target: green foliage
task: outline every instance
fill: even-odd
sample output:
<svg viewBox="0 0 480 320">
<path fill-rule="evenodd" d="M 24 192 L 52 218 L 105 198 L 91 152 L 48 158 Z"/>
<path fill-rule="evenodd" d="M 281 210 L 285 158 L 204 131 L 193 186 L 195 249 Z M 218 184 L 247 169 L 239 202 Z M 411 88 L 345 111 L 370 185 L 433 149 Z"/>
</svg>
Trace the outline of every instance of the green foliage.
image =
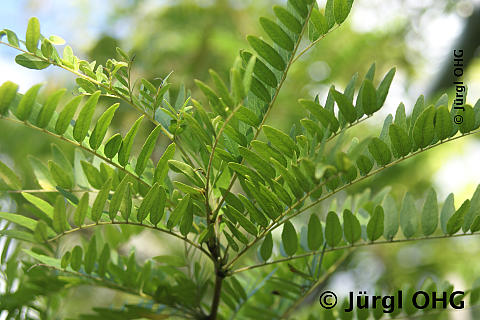
<svg viewBox="0 0 480 320">
<path fill-rule="evenodd" d="M 455 236 L 480 231 L 480 188 L 456 210 L 452 194 L 442 204 L 432 188 L 425 194 L 421 211 L 417 208 L 415 195 L 407 192 L 397 205 L 398 190 L 385 189 L 373 195 L 354 191 L 340 208 L 334 201 L 327 211 L 316 206 L 341 191 L 406 159 L 459 137 L 477 132 L 480 103 L 465 106 L 466 121 L 458 127 L 453 121 L 455 114 L 442 104 L 426 106 L 422 95 L 408 117 L 401 103 L 394 116 L 387 116 L 380 134 L 349 138 L 350 129 L 383 108 L 396 69 L 392 67 L 376 87 L 374 63 L 362 80 L 356 73 L 343 92 L 332 85 L 322 106 L 319 98 L 298 100 L 305 115 L 288 134 L 266 122 L 279 96 L 291 66 L 318 41 L 347 19 L 353 0 L 329 0 L 322 9 L 314 1 L 290 0 L 287 5 L 273 7 L 274 18 L 260 18 L 260 24 L 272 42 L 250 35 L 246 38 L 254 51 L 242 50 L 230 70 L 229 83 L 214 70 L 210 70 L 212 85 L 200 80 L 194 81 L 206 99 L 194 98 L 184 86 L 174 94 L 167 77 L 160 82 L 131 78 L 132 57 L 117 47 L 118 61 L 111 57 L 104 66 L 77 58 L 69 45 L 64 47 L 62 57 L 56 49 L 61 39 L 42 36 L 37 18 L 29 20 L 25 41 L 20 41 L 11 30 L 0 30 L 0 41 L 23 52 L 15 59 L 18 64 L 31 69 L 42 69 L 53 64 L 77 76 L 78 95 L 64 104 L 64 89 L 43 97 L 38 84 L 20 95 L 17 84 L 6 82 L 0 86 L 0 119 L 23 125 L 57 139 L 63 145 L 51 147 L 52 158 L 47 165 L 35 158 L 30 159 L 40 193 L 36 196 L 30 194 L 14 169 L 0 161 L 1 188 L 13 192 L 20 192 L 18 199 L 26 205 L 14 213 L 0 213 L 0 218 L 8 223 L 0 233 L 7 238 L 28 242 L 28 251 L 20 244 L 10 259 L 20 259 L 27 271 L 36 263 L 36 276 L 12 271 L 7 274 L 8 281 L 19 280 L 18 289 L 9 288 L 12 304 L 7 310 L 20 313 L 32 305 L 46 313 L 51 306 L 42 298 L 79 285 L 101 286 L 136 296 L 143 301 L 137 305 L 126 304 L 120 309 L 96 308 L 97 316 L 80 316 L 80 320 L 119 317 L 119 319 L 181 317 L 208 319 L 240 317 L 274 319 L 287 318 L 311 290 L 317 288 L 346 258 L 346 249 L 382 243 Z M 144 259 L 122 250 L 121 245 L 137 233 L 146 229 L 165 236 L 170 248 L 182 243 L 184 250 L 181 255 Z M 139 114 L 123 136 L 111 127 L 121 103 L 133 107 Z M 38 287 L 27 294 L 21 289 L 42 277 L 51 281 L 50 287 Z M 65 246 L 64 238 L 73 233 L 82 234 L 79 244 Z M 64 144 L 77 149 L 73 156 L 64 154 Z M 108 108 L 104 107 L 105 98 L 119 100 Z M 142 130 L 148 131 L 148 138 L 138 141 Z M 261 268 L 268 270 L 254 275 L 252 270 Z M 160 140 L 169 142 L 165 148 L 159 148 Z M 256 286 L 246 285 L 256 276 Z M 300 220 L 309 212 L 309 222 Z M 272 299 L 280 300 L 274 309 Z M 8 307 L 0 300 L 2 310 Z"/>
</svg>

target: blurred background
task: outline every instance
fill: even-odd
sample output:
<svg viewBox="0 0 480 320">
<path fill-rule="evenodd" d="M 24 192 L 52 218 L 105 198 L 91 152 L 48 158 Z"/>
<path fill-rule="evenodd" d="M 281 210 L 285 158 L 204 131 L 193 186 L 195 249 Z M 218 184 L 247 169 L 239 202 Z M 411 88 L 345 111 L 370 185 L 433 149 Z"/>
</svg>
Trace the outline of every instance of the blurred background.
<svg viewBox="0 0 480 320">
<path fill-rule="evenodd" d="M 419 94 L 425 94 L 427 101 L 433 102 L 445 91 L 453 103 L 453 49 L 464 50 L 465 61 L 463 81 L 468 85 L 467 102 L 473 105 L 480 97 L 480 0 L 356 0 L 347 23 L 326 38 L 294 65 L 270 121 L 287 130 L 304 115 L 297 105 L 297 99 L 318 96 L 324 101 L 330 84 L 343 88 L 356 71 L 362 78 L 371 64 L 376 61 L 378 81 L 393 65 L 398 68 L 384 109 L 361 127 L 358 132 L 378 132 L 386 115 L 393 112 L 401 101 L 409 112 Z M 208 81 L 208 68 L 214 68 L 226 79 L 230 67 L 239 50 L 247 47 L 246 34 L 263 35 L 257 19 L 263 15 L 272 16 L 271 6 L 282 0 L 103 0 L 1 0 L 0 29 L 7 28 L 24 35 L 29 17 L 36 16 L 40 19 L 43 35 L 58 35 L 65 39 L 80 58 L 104 64 L 107 59 L 116 56 L 115 47 L 119 46 L 135 56 L 134 75 L 152 80 L 164 77 L 173 70 L 170 80 L 177 89 L 182 82 L 194 96 L 200 96 L 193 85 L 193 78 Z M 385 288 L 408 280 L 415 283 L 429 276 L 435 279 L 452 281 L 460 289 L 470 288 L 473 280 L 480 275 L 480 262 L 476 256 L 480 251 L 480 240 L 477 236 L 460 239 L 441 240 L 373 247 L 358 250 L 345 264 L 340 272 L 330 280 L 329 286 L 337 292 L 372 289 L 377 280 Z M 360 191 L 368 186 L 375 192 L 394 183 L 397 205 L 407 190 L 419 199 L 423 197 L 428 187 L 433 184 L 441 200 L 454 191 L 457 209 L 465 198 L 470 198 L 480 180 L 480 137 L 471 136 L 442 146 L 390 169 L 347 192 Z M 0 159 L 21 173 L 23 180 L 33 184 L 32 171 L 26 156 L 32 154 L 46 161 L 50 156 L 50 143 L 57 142 L 21 126 L 0 121 Z M 27 70 L 14 63 L 15 50 L 0 46 L 0 84 L 9 79 L 19 84 L 22 92 L 35 83 L 44 82 L 48 91 L 63 87 L 75 90 L 74 77 L 66 72 L 52 67 L 42 71 Z M 137 116 L 123 105 L 114 125 L 123 134 Z M 74 292 L 75 299 L 81 299 L 85 311 L 99 302 L 86 290 L 79 289 Z M 448 313 L 449 319 L 479 319 L 475 309 Z M 13 212 L 15 203 L 7 194 L 0 199 L 0 211 Z M 73 314 L 81 312 L 75 309 L 75 304 L 64 302 L 64 308 Z M 129 246 L 140 246 L 144 238 L 139 237 Z M 64 146 L 67 151 L 74 155 L 69 146 Z M 164 148 L 158 148 L 156 158 Z M 114 295 L 105 298 L 115 301 Z"/>
</svg>

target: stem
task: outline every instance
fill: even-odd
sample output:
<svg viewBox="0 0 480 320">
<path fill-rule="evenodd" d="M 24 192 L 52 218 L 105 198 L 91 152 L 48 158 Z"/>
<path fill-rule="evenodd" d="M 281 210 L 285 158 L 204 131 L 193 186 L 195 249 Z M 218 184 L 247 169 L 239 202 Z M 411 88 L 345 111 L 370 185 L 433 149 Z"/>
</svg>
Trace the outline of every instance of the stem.
<svg viewBox="0 0 480 320">
<path fill-rule="evenodd" d="M 299 200 L 273 221 L 270 224 L 265 230 L 242 250 L 238 254 L 235 258 L 230 261 L 226 267 L 228 269 L 249 249 L 257 242 L 264 237 L 267 233 L 272 231 L 280 226 L 287 221 L 293 218 L 335 194 L 344 189 L 384 170 L 398 163 L 430 149 L 466 136 L 479 133 L 480 129 L 479 129 L 466 133 L 441 141 L 412 153 L 406 156 L 393 161 L 388 164 L 373 171 L 349 183 L 342 186 L 327 194 L 323 197 L 313 202 L 282 221 L 279 221 L 289 214 L 294 209 L 305 200 L 314 192 L 319 188 L 323 186 L 327 181 L 325 181 L 307 193 Z"/>
<path fill-rule="evenodd" d="M 69 143 L 76 147 L 78 147 L 90 153 L 122 171 L 130 175 L 135 179 L 146 186 L 151 188 L 150 184 L 145 181 L 138 176 L 131 172 L 125 169 L 125 168 L 109 159 L 93 150 L 86 147 L 80 143 L 71 140 L 42 128 L 37 127 L 25 121 L 21 121 L 11 118 L 0 115 L 0 119 L 3 119 L 15 123 L 24 125 L 28 127 L 44 133 L 62 140 Z"/>
<path fill-rule="evenodd" d="M 367 247 L 367 246 L 397 243 L 402 243 L 418 241 L 429 240 L 434 240 L 456 238 L 470 236 L 480 235 L 480 233 L 462 233 L 450 235 L 447 234 L 435 236 L 421 237 L 400 239 L 384 240 L 372 242 L 362 242 L 331 248 L 325 249 L 325 253 L 352 248 Z M 229 275 L 231 275 L 258 268 L 266 266 L 290 261 L 316 255 L 321 254 L 323 250 L 318 250 L 286 258 L 279 259 L 274 261 L 266 262 L 261 264 L 253 265 L 236 269 L 230 272 Z"/>
<path fill-rule="evenodd" d="M 349 255 L 352 252 L 350 251 L 344 254 L 340 259 L 336 261 L 334 265 L 333 265 L 323 274 L 321 278 L 318 279 L 311 288 L 293 304 L 286 310 L 280 318 L 281 319 L 287 319 L 292 312 L 309 296 L 322 284 L 324 283 L 327 278 L 331 276 L 336 270 L 345 260 Z"/>
<path fill-rule="evenodd" d="M 232 112 L 227 118 L 220 129 L 216 137 L 214 144 L 213 144 L 211 153 L 209 159 L 207 169 L 205 189 L 205 203 L 207 214 L 206 221 L 207 219 L 207 228 L 210 223 L 210 215 L 214 215 L 210 207 L 209 200 L 209 184 L 212 166 L 214 155 L 221 136 L 226 126 L 229 122 L 234 116 L 236 112 L 240 107 L 240 106 L 236 108 L 232 111 Z"/>
<path fill-rule="evenodd" d="M 298 49 L 304 34 L 308 26 L 309 20 L 312 12 L 315 6 L 312 5 L 305 20 L 302 30 L 299 36 L 286 67 L 285 71 L 283 72 L 282 77 L 278 85 L 263 117 L 262 121 L 257 130 L 252 140 L 251 141 L 256 141 L 258 137 L 261 132 L 266 121 L 274 105 L 282 87 L 286 79 L 289 70 L 294 61 L 294 57 Z M 231 179 L 229 186 L 227 187 L 227 191 L 218 204 L 213 213 L 215 215 L 219 210 L 225 200 L 226 194 L 230 191 L 238 176 L 236 172 L 235 172 Z M 248 149 L 251 150 L 251 142 L 249 143 Z M 244 159 L 242 159 L 241 164 L 244 164 Z"/>
<path fill-rule="evenodd" d="M 214 296 L 212 302 L 211 310 L 210 314 L 208 318 L 210 320 L 214 320 L 217 318 L 218 310 L 220 302 L 222 285 L 224 278 L 224 277 L 217 274 L 215 278 Z"/>
<path fill-rule="evenodd" d="M 187 238 L 180 235 L 169 230 L 160 228 L 152 225 L 147 225 L 145 224 L 126 221 L 102 221 L 96 223 L 85 225 L 62 232 L 64 233 L 59 234 L 54 237 L 47 240 L 49 242 L 55 241 L 63 236 L 76 232 L 89 228 L 98 226 L 111 225 L 128 225 L 139 226 L 147 228 L 165 233 L 175 237 L 184 241 L 196 248 L 213 260 L 213 258 L 209 252 L 199 245 Z"/>
<path fill-rule="evenodd" d="M 176 138 L 164 128 L 155 118 L 151 116 L 140 107 L 134 104 L 132 99 L 125 96 L 113 90 L 108 86 L 86 75 L 50 60 L 42 56 L 38 56 L 30 52 L 2 41 L 0 41 L 0 45 L 1 44 L 8 46 L 31 56 L 41 59 L 45 62 L 63 69 L 72 73 L 78 77 L 82 78 L 89 81 L 102 88 L 108 92 L 113 96 L 122 100 L 134 108 L 152 122 L 152 123 L 161 127 L 161 131 L 173 142 Z M 187 159 L 187 160 L 192 166 L 192 162 L 188 155 L 179 145 L 178 148 Z M 130 87 L 129 90 L 130 93 Z"/>
<path fill-rule="evenodd" d="M 108 288 L 113 289 L 139 296 L 144 298 L 148 298 L 155 301 L 154 297 L 146 294 L 142 292 L 136 292 L 136 291 L 119 285 L 106 279 L 101 278 L 93 276 L 89 274 L 77 272 L 65 269 L 59 268 L 49 265 L 41 263 L 32 265 L 27 272 L 36 267 L 44 267 L 62 272 L 70 274 L 77 276 L 81 278 L 86 278 L 91 280 Z"/>
<path fill-rule="evenodd" d="M 312 42 L 305 48 L 293 59 L 292 63 L 296 62 L 299 58 L 303 55 L 320 41 L 326 37 L 327 35 L 335 30 L 341 26 L 339 25 L 337 25 L 334 27 L 326 33 L 318 38 L 318 39 Z"/>
</svg>

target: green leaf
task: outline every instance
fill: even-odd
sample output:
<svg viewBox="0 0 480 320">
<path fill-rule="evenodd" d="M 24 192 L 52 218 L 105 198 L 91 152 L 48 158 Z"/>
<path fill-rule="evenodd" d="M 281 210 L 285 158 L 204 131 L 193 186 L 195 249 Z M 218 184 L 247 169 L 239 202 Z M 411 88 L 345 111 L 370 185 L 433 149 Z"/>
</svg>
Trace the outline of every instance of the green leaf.
<svg viewBox="0 0 480 320">
<path fill-rule="evenodd" d="M 277 79 L 274 73 L 259 59 L 255 59 L 254 74 L 262 81 L 269 86 L 273 88 L 277 87 L 278 83 Z M 241 54 L 245 62 L 250 62 L 254 56 L 250 52 L 246 51 L 242 51 Z M 251 90 L 253 91 L 254 87 L 253 86 L 255 79 L 252 79 L 252 85 Z"/>
<path fill-rule="evenodd" d="M 232 106 L 235 104 L 234 103 L 227 87 L 219 75 L 213 69 L 209 69 L 209 72 L 212 79 L 219 95 L 228 106 Z"/>
<path fill-rule="evenodd" d="M 23 187 L 22 186 L 21 182 L 18 176 L 7 166 L 1 161 L 0 162 L 0 179 L 1 179 L 13 190 L 19 190 Z"/>
<path fill-rule="evenodd" d="M 476 126 L 475 125 L 475 121 L 476 117 L 475 112 L 472 107 L 471 105 L 466 104 L 462 106 L 466 109 L 463 111 L 457 111 L 457 114 L 459 114 L 463 116 L 463 120 L 464 121 L 459 124 L 459 129 L 462 134 L 464 134 L 474 130 Z"/>
<path fill-rule="evenodd" d="M 319 219 L 317 215 L 313 214 L 312 214 L 309 219 L 307 232 L 308 248 L 313 251 L 314 251 L 318 250 L 323 243 L 324 239 L 323 238 L 323 233 L 322 226 Z"/>
<path fill-rule="evenodd" d="M 26 34 L 26 40 L 25 44 L 28 51 L 34 53 L 37 51 L 37 48 L 40 37 L 40 24 L 38 18 L 34 17 L 33 17 L 29 19 Z"/>
<path fill-rule="evenodd" d="M 28 229 L 32 231 L 34 231 L 37 225 L 37 221 L 27 217 L 17 214 L 12 213 L 0 212 L 0 219 L 6 220 L 14 223 L 20 226 Z"/>
<path fill-rule="evenodd" d="M 296 19 L 294 15 L 284 8 L 280 6 L 277 5 L 273 7 L 274 12 L 276 16 L 282 23 L 282 24 L 295 34 L 299 34 L 301 33 L 303 28 L 301 23 Z"/>
<path fill-rule="evenodd" d="M 374 137 L 368 146 L 368 149 L 370 153 L 378 164 L 380 166 L 384 166 L 391 162 L 391 152 L 386 143 L 381 140 L 378 138 Z"/>
<path fill-rule="evenodd" d="M 467 232 L 470 228 L 472 223 L 475 219 L 476 217 L 480 215 L 480 185 L 478 185 L 471 199 L 469 211 L 465 214 L 464 218 L 464 222 L 462 228 L 464 232 Z"/>
<path fill-rule="evenodd" d="M 82 142 L 88 134 L 89 127 L 92 120 L 93 115 L 101 93 L 102 92 L 98 91 L 91 95 L 83 107 L 78 116 L 74 126 L 73 132 L 73 136 L 77 142 Z"/>
<path fill-rule="evenodd" d="M 144 198 L 137 212 L 137 220 L 141 223 L 143 222 L 151 211 L 153 207 L 159 196 L 159 185 L 157 182 L 148 192 L 146 196 Z"/>
<path fill-rule="evenodd" d="M 173 159 L 175 152 L 176 147 L 175 143 L 172 142 L 166 149 L 157 164 L 154 175 L 154 181 L 163 184 L 168 172 L 168 161 L 172 159 Z"/>
<path fill-rule="evenodd" d="M 178 173 L 181 173 L 193 183 L 197 186 L 199 187 L 203 187 L 204 183 L 197 171 L 187 164 L 186 163 L 175 160 L 168 160 L 168 165 L 170 169 Z"/>
<path fill-rule="evenodd" d="M 190 203 L 190 195 L 188 194 L 182 198 L 173 211 L 170 216 L 167 222 L 167 228 L 171 229 L 179 224 L 188 207 Z"/>
<path fill-rule="evenodd" d="M 43 264 L 56 268 L 61 268 L 61 264 L 59 259 L 54 258 L 44 255 L 36 253 L 30 250 L 24 249 L 21 250 Z"/>
<path fill-rule="evenodd" d="M 33 109 L 33 107 L 39 91 L 42 85 L 43 84 L 37 84 L 29 89 L 23 96 L 20 100 L 16 110 L 15 115 L 18 119 L 22 121 L 26 121 L 29 117 Z"/>
<path fill-rule="evenodd" d="M 161 125 L 158 125 L 149 135 L 145 142 L 139 155 L 137 161 L 135 169 L 135 173 L 140 176 L 142 174 L 146 167 L 148 161 L 155 148 L 156 142 L 161 131 Z"/>
<path fill-rule="evenodd" d="M 281 176 L 286 182 L 292 192 L 296 198 L 298 198 L 302 197 L 303 193 L 304 193 L 300 186 L 298 182 L 289 170 L 282 166 L 279 162 L 272 158 L 270 158 L 270 160 L 279 171 Z"/>
<path fill-rule="evenodd" d="M 85 219 L 87 215 L 89 206 L 89 193 L 85 192 L 80 199 L 80 200 L 75 210 L 73 219 L 76 226 L 79 227 L 84 224 Z"/>
<path fill-rule="evenodd" d="M 410 138 L 405 130 L 401 127 L 395 124 L 391 124 L 388 131 L 393 149 L 399 157 L 403 157 L 409 154 L 412 148 L 412 144 Z"/>
<path fill-rule="evenodd" d="M 334 26 L 335 22 L 334 7 L 334 0 L 327 0 L 325 7 L 325 17 L 327 22 L 327 26 L 329 30 L 330 29 Z"/>
<path fill-rule="evenodd" d="M 371 115 L 377 111 L 379 110 L 377 102 L 377 93 L 372 81 L 366 78 L 363 82 L 361 93 L 361 101 L 363 110 L 366 115 Z"/>
<path fill-rule="evenodd" d="M 5 115 L 7 112 L 10 105 L 14 100 L 16 96 L 16 94 L 18 90 L 18 85 L 12 82 L 8 81 L 5 81 L 0 87 L 0 115 Z"/>
<path fill-rule="evenodd" d="M 434 121 L 434 128 L 436 136 L 440 141 L 444 140 L 450 137 L 453 127 L 452 119 L 448 110 L 447 106 L 441 106 L 436 109 Z"/>
<path fill-rule="evenodd" d="M 249 125 L 256 127 L 260 124 L 260 120 L 258 116 L 252 111 L 246 107 L 240 106 L 235 113 L 235 117 L 241 121 Z"/>
<path fill-rule="evenodd" d="M 228 216 L 231 221 L 235 221 L 237 222 L 249 233 L 255 236 L 257 236 L 258 232 L 257 229 L 254 224 L 247 219 L 243 214 L 233 207 L 232 206 L 228 206 L 226 212 L 227 218 Z"/>
<path fill-rule="evenodd" d="M 17 35 L 12 31 L 7 29 L 3 29 L 5 30 L 0 31 L 0 40 L 3 36 L 2 31 L 6 33 L 7 37 L 8 43 L 17 48 L 19 47 L 19 41 Z"/>
<path fill-rule="evenodd" d="M 349 123 L 351 123 L 355 122 L 357 118 L 356 111 L 351 101 L 343 94 L 332 88 L 330 91 L 334 98 L 337 103 L 338 106 L 341 113 Z"/>
<path fill-rule="evenodd" d="M 132 185 L 133 184 L 129 183 L 127 188 L 125 197 L 123 199 L 120 210 L 122 216 L 127 222 L 129 218 L 132 210 L 132 193 L 133 195 L 132 189 Z"/>
<path fill-rule="evenodd" d="M 264 132 L 268 139 L 272 144 L 275 147 L 284 154 L 291 158 L 294 156 L 295 150 L 299 155 L 299 151 L 293 140 L 286 134 L 277 129 L 270 126 L 264 125 L 263 128 Z"/>
<path fill-rule="evenodd" d="M 422 231 L 425 236 L 428 236 L 434 233 L 437 228 L 438 224 L 438 209 L 437 196 L 435 191 L 432 187 L 428 192 L 422 212 L 421 221 Z"/>
<path fill-rule="evenodd" d="M 249 60 L 246 67 L 243 77 L 243 83 L 244 89 L 247 94 L 250 90 L 252 82 L 252 79 L 257 59 L 254 55 Z"/>
<path fill-rule="evenodd" d="M 301 99 L 299 101 L 301 105 L 307 109 L 312 115 L 320 121 L 325 128 L 329 127 L 332 132 L 336 132 L 339 127 L 339 122 L 335 117 L 333 113 L 327 110 L 317 103 L 309 100 Z"/>
<path fill-rule="evenodd" d="M 224 117 L 226 116 L 225 108 L 221 106 L 220 100 L 219 99 L 214 91 L 207 85 L 203 82 L 199 80 L 195 79 L 194 81 L 197 86 L 203 93 L 208 99 L 210 103 L 210 105 L 214 110 L 217 113 Z"/>
<path fill-rule="evenodd" d="M 250 219 L 255 223 L 263 227 L 267 227 L 268 225 L 268 221 L 262 212 L 255 206 L 251 203 L 251 201 L 241 194 L 238 194 L 238 197 L 245 207 L 248 212 L 250 216 Z"/>
<path fill-rule="evenodd" d="M 305 0 L 288 0 L 288 2 L 297 12 L 303 19 L 307 18 L 309 12 L 305 2 L 303 1 Z"/>
<path fill-rule="evenodd" d="M 70 263 L 71 257 L 71 252 L 67 251 L 63 256 L 61 260 L 61 267 L 62 269 L 66 269 Z"/>
<path fill-rule="evenodd" d="M 45 128 L 49 123 L 52 118 L 58 104 L 60 100 L 64 95 L 66 91 L 66 89 L 60 89 L 54 93 L 49 96 L 44 104 L 37 117 L 37 121 L 36 122 L 38 127 L 43 128 Z"/>
<path fill-rule="evenodd" d="M 269 231 L 265 237 L 265 238 L 260 248 L 260 255 L 263 261 L 265 261 L 265 262 L 271 257 L 272 253 L 273 245 L 273 241 L 271 233 Z"/>
<path fill-rule="evenodd" d="M 259 54 L 259 56 L 265 59 L 271 66 L 280 71 L 283 71 L 286 67 L 285 61 L 283 59 L 276 50 L 264 41 L 259 38 L 255 36 L 249 35 L 251 36 L 247 36 L 247 40 L 255 51 Z"/>
<path fill-rule="evenodd" d="M 105 243 L 105 244 L 100 254 L 98 261 L 98 265 L 97 272 L 100 277 L 104 277 L 108 266 L 108 264 L 110 257 L 110 248 L 108 243 Z"/>
<path fill-rule="evenodd" d="M 63 233 L 66 229 L 67 222 L 66 217 L 66 212 L 65 201 L 63 197 L 59 195 L 56 199 L 54 208 L 52 225 L 55 231 L 59 234 Z"/>
<path fill-rule="evenodd" d="M 377 205 L 367 225 L 367 235 L 369 240 L 373 242 L 380 238 L 383 235 L 384 231 L 384 211 L 382 207 Z"/>
<path fill-rule="evenodd" d="M 66 131 L 71 122 L 80 103 L 83 97 L 83 96 L 79 95 L 69 101 L 65 106 L 61 112 L 60 112 L 55 125 L 55 132 L 60 135 L 63 135 Z"/>
<path fill-rule="evenodd" d="M 381 82 L 377 90 L 377 110 L 378 110 L 383 106 L 389 91 L 389 89 L 396 71 L 396 67 L 389 70 L 389 71 L 385 76 Z"/>
<path fill-rule="evenodd" d="M 391 195 L 387 195 L 384 200 L 383 205 L 385 213 L 384 228 L 384 238 L 388 240 L 392 240 L 398 232 L 399 224 L 399 215 L 395 201 Z"/>
<path fill-rule="evenodd" d="M 59 186 L 63 188 L 68 190 L 72 189 L 74 184 L 73 177 L 72 173 L 67 171 L 56 163 L 52 161 L 48 161 L 48 168 L 51 175 L 54 180 L 57 184 Z"/>
<path fill-rule="evenodd" d="M 454 194 L 450 193 L 444 202 L 440 215 L 440 221 L 442 230 L 444 234 L 447 234 L 447 224 L 451 216 L 455 213 L 454 198 Z"/>
<path fill-rule="evenodd" d="M 284 224 L 282 234 L 281 236 L 284 249 L 287 256 L 291 256 L 294 255 L 297 250 L 298 246 L 298 240 L 296 231 L 293 225 L 290 221 L 286 221 Z"/>
<path fill-rule="evenodd" d="M 352 3 L 354 1 L 342 0 L 334 0 L 333 3 L 333 8 L 335 19 L 338 25 L 339 24 L 343 23 L 346 19 L 351 9 Z"/>
<path fill-rule="evenodd" d="M 468 199 L 463 202 L 463 203 L 460 207 L 448 220 L 446 227 L 447 234 L 452 235 L 459 231 L 462 226 L 464 222 L 464 218 L 465 214 L 469 211 L 470 207 L 470 200 Z"/>
<path fill-rule="evenodd" d="M 15 57 L 15 62 L 21 66 L 25 67 L 29 69 L 40 70 L 44 69 L 50 66 L 50 63 L 38 57 L 34 56 L 31 55 L 27 53 L 22 53 L 24 54 L 20 54 Z"/>
<path fill-rule="evenodd" d="M 418 227 L 417 217 L 417 213 L 415 205 L 415 201 L 412 195 L 408 192 L 407 192 L 402 202 L 402 206 L 400 212 L 400 224 L 402 231 L 406 238 L 410 238 L 416 234 Z"/>
<path fill-rule="evenodd" d="M 342 228 L 338 217 L 336 213 L 332 211 L 330 211 L 327 215 L 325 230 L 325 238 L 327 245 L 333 248 L 339 244 L 342 239 Z"/>
<path fill-rule="evenodd" d="M 325 17 L 318 9 L 314 8 L 313 10 L 312 8 L 311 16 L 310 20 L 319 34 L 321 36 L 327 33 L 329 28 L 328 27 L 327 21 Z"/>
<path fill-rule="evenodd" d="M 120 104 L 116 103 L 107 109 L 101 116 L 97 121 L 94 129 L 89 139 L 89 143 L 90 147 L 94 150 L 98 149 L 102 143 L 108 128 L 109 127 L 115 113 Z"/>
<path fill-rule="evenodd" d="M 434 131 L 434 124 L 435 108 L 434 106 L 430 106 L 423 111 L 420 115 L 415 122 L 413 129 L 413 138 L 415 142 L 418 147 L 423 148 L 429 145 L 433 141 L 435 132 Z"/>
<path fill-rule="evenodd" d="M 233 95 L 235 99 L 235 104 L 238 105 L 245 97 L 247 93 L 244 87 L 243 83 L 243 79 L 239 69 L 235 68 L 232 68 L 230 72 L 231 74 L 231 79 L 233 91 Z M 237 59 L 239 59 L 240 60 L 241 59 L 237 57 Z"/>
<path fill-rule="evenodd" d="M 125 175 L 121 182 L 118 185 L 111 199 L 109 207 L 109 216 L 112 221 L 113 221 L 119 210 L 123 199 L 125 196 L 126 190 L 128 186 L 129 178 L 130 180 L 129 175 Z"/>
<path fill-rule="evenodd" d="M 96 239 L 94 235 L 89 241 L 89 242 L 85 255 L 84 264 L 85 268 L 85 272 L 88 274 L 92 273 L 92 272 L 94 268 L 97 256 L 96 245 Z"/>
<path fill-rule="evenodd" d="M 107 158 L 112 159 L 117 153 L 120 149 L 122 143 L 122 139 L 121 135 L 118 133 L 108 139 L 104 147 L 104 153 Z"/>
<path fill-rule="evenodd" d="M 261 174 L 268 179 L 274 179 L 276 174 L 275 175 L 275 170 L 270 164 L 255 153 L 246 148 L 240 146 L 239 148 L 239 152 L 242 157 L 254 168 Z"/>
<path fill-rule="evenodd" d="M 294 48 L 294 43 L 288 34 L 277 24 L 271 20 L 262 16 L 260 19 L 260 23 L 265 31 L 275 44 L 276 43 L 279 47 L 291 52 Z"/>
<path fill-rule="evenodd" d="M 368 157 L 364 155 L 360 155 L 357 159 L 356 162 L 356 164 L 358 167 L 361 175 L 363 176 L 369 173 L 373 167 L 373 162 Z"/>
<path fill-rule="evenodd" d="M 104 180 L 99 171 L 96 167 L 89 163 L 89 162 L 81 160 L 80 162 L 84 173 L 86 177 L 88 182 L 92 187 L 96 189 L 100 189 L 102 187 Z"/>
<path fill-rule="evenodd" d="M 344 233 L 345 239 L 352 245 L 361 238 L 361 227 L 360 223 L 358 219 L 350 210 L 346 209 L 343 211 Z"/>
<path fill-rule="evenodd" d="M 83 261 L 83 251 L 81 247 L 77 245 L 77 247 L 76 245 L 72 251 L 72 254 L 70 264 L 71 268 L 76 271 L 79 271 L 82 263 Z"/>
<path fill-rule="evenodd" d="M 99 191 L 96 197 L 92 206 L 91 215 L 92 219 L 95 223 L 99 221 L 101 217 L 112 185 L 112 179 L 110 178 L 103 184 L 102 188 Z"/>
<path fill-rule="evenodd" d="M 28 201 L 43 212 L 44 213 L 51 219 L 53 219 L 53 208 L 49 203 L 42 199 L 32 195 L 33 194 L 26 193 L 22 193 L 22 196 Z"/>
<path fill-rule="evenodd" d="M 125 167 L 127 164 L 129 160 L 130 155 L 133 144 L 133 142 L 139 128 L 140 124 L 144 117 L 144 115 L 141 116 L 141 117 L 136 120 L 134 124 L 128 132 L 122 142 L 120 149 L 118 153 L 118 161 L 121 166 Z"/>
<path fill-rule="evenodd" d="M 182 217 L 182 220 L 181 220 L 179 229 L 181 234 L 186 237 L 191 230 L 193 225 L 193 211 L 191 210 L 187 210 Z"/>
<path fill-rule="evenodd" d="M 158 189 L 157 195 L 154 200 L 153 208 L 150 211 L 149 221 L 155 226 L 159 223 L 162 218 L 164 214 L 166 199 L 167 196 L 165 190 L 162 186 L 159 186 Z"/>
</svg>

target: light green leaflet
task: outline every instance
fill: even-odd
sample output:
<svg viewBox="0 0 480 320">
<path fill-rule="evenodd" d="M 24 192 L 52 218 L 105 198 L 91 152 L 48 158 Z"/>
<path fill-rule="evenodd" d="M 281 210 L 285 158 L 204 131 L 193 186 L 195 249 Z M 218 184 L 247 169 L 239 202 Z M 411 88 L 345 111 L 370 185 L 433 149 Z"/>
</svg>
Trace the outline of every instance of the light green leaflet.
<svg viewBox="0 0 480 320">
<path fill-rule="evenodd" d="M 98 91 L 91 95 L 83 107 L 78 116 L 74 126 L 73 132 L 73 136 L 76 141 L 81 142 L 84 140 L 88 133 L 89 127 L 93 117 L 94 111 L 101 93 L 102 92 Z"/>
</svg>

